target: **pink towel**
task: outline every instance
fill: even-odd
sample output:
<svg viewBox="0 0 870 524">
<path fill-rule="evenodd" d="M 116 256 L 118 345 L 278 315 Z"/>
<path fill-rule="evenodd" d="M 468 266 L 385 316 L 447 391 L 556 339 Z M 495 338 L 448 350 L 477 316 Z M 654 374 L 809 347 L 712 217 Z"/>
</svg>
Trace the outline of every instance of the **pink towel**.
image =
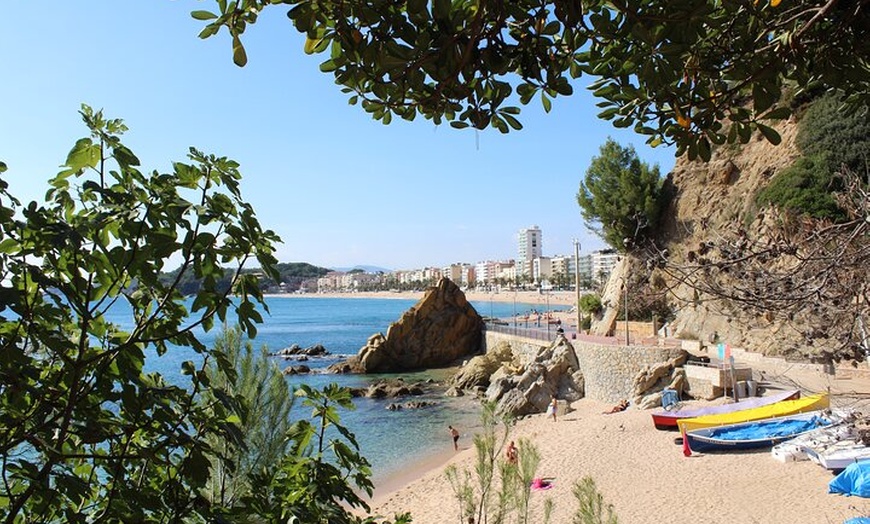
<svg viewBox="0 0 870 524">
<path fill-rule="evenodd" d="M 541 478 L 535 478 L 531 485 L 532 489 L 537 490 L 544 490 L 552 488 L 552 484 L 548 481 Z"/>
</svg>

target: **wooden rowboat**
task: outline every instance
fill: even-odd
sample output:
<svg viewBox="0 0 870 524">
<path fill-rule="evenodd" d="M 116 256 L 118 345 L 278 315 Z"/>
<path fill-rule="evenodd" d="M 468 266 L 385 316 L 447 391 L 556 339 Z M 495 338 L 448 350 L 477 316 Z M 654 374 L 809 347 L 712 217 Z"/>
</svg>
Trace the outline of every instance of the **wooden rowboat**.
<svg viewBox="0 0 870 524">
<path fill-rule="evenodd" d="M 698 429 L 721 426 L 731 424 L 741 423 L 786 416 L 829 408 L 829 396 L 824 393 L 793 400 L 785 400 L 764 406 L 727 413 L 708 415 L 693 418 L 679 419 L 678 424 L 681 434 Z"/>
<path fill-rule="evenodd" d="M 653 423 L 657 429 L 678 429 L 678 420 L 718 414 L 724 414 L 768 405 L 786 400 L 798 399 L 800 395 L 800 390 L 788 390 L 762 397 L 750 397 L 740 402 L 695 408 L 657 411 L 652 414 Z"/>
<path fill-rule="evenodd" d="M 829 426 L 833 423 L 829 412 L 819 410 L 794 415 L 758 420 L 741 423 L 695 429 L 684 433 L 684 439 L 691 451 L 722 451 L 755 449 L 769 447 L 822 427 Z"/>
</svg>

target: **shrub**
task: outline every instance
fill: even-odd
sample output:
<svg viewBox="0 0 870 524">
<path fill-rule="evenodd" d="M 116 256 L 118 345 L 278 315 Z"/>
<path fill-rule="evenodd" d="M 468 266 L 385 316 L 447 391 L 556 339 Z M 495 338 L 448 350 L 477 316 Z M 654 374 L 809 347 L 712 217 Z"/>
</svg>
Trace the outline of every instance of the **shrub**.
<svg viewBox="0 0 870 524">
<path fill-rule="evenodd" d="M 797 137 L 797 144 L 804 155 L 810 157 L 823 155 L 831 174 L 840 172 L 844 166 L 856 171 L 863 171 L 870 159 L 870 120 L 866 111 L 855 111 L 848 113 L 841 111 L 840 103 L 834 96 L 828 95 L 817 99 L 808 109 L 801 121 Z"/>
<path fill-rule="evenodd" d="M 798 159 L 795 163 L 778 174 L 765 189 L 759 192 L 756 202 L 761 206 L 775 205 L 781 208 L 819 219 L 828 219 L 836 222 L 846 220 L 846 213 L 839 207 L 832 194 L 839 186 L 823 154 Z"/>
</svg>

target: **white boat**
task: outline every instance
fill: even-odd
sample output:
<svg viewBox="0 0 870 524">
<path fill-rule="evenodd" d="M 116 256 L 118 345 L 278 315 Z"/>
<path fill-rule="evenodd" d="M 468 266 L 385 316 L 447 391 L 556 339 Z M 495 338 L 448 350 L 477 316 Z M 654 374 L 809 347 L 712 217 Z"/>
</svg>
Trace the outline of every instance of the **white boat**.
<svg viewBox="0 0 870 524">
<path fill-rule="evenodd" d="M 805 449 L 809 458 L 823 467 L 833 471 L 839 471 L 844 469 L 852 463 L 866 460 L 870 460 L 870 448 L 855 438 L 848 438 L 827 446 L 813 447 L 806 447 Z"/>
<path fill-rule="evenodd" d="M 810 458 L 807 452 L 807 448 L 820 450 L 837 442 L 855 437 L 855 427 L 856 413 L 852 410 L 831 410 L 832 424 L 809 431 L 789 440 L 777 444 L 771 448 L 771 454 L 774 459 L 784 463 L 789 462 L 808 460 Z"/>
</svg>

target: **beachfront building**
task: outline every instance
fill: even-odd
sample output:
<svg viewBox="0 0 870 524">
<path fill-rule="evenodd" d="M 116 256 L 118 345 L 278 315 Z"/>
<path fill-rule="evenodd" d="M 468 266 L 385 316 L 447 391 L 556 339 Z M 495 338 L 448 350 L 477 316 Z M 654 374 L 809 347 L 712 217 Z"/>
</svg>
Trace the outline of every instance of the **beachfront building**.
<svg viewBox="0 0 870 524">
<path fill-rule="evenodd" d="M 562 289 L 567 289 L 573 286 L 575 282 L 575 259 L 573 255 L 559 255 L 551 258 L 551 278 L 555 287 Z"/>
<path fill-rule="evenodd" d="M 551 258 L 539 256 L 533 259 L 532 264 L 532 276 L 535 283 L 549 282 L 552 275 L 552 267 Z"/>
<path fill-rule="evenodd" d="M 495 279 L 495 270 L 494 261 L 487 260 L 487 261 L 478 262 L 475 266 L 475 275 L 476 277 L 475 282 L 478 287 L 484 285 L 491 285 Z"/>
<path fill-rule="evenodd" d="M 612 249 L 595 251 L 591 253 L 592 265 L 592 281 L 602 285 L 608 279 L 610 274 L 618 261 L 619 255 L 617 251 Z"/>
<path fill-rule="evenodd" d="M 317 279 L 317 291 L 320 293 L 326 293 L 337 292 L 341 290 L 343 272 L 332 271 Z"/>
<path fill-rule="evenodd" d="M 358 291 L 362 288 L 365 288 L 372 284 L 379 282 L 380 278 L 378 274 L 355 271 L 343 274 L 340 278 L 341 284 L 340 292 L 349 292 Z"/>
<path fill-rule="evenodd" d="M 461 264 L 461 273 L 460 286 L 466 288 L 473 287 L 475 283 L 477 278 L 475 272 L 475 267 L 470 264 Z"/>
<path fill-rule="evenodd" d="M 456 263 L 442 268 L 441 271 L 442 276 L 456 283 L 460 283 L 462 276 L 462 264 Z"/>
<path fill-rule="evenodd" d="M 533 273 L 533 260 L 542 256 L 542 232 L 538 226 L 534 225 L 528 228 L 521 229 L 518 234 L 518 256 L 516 264 L 518 274 L 531 276 Z"/>
<path fill-rule="evenodd" d="M 514 261 L 488 261 L 490 260 L 475 264 L 475 282 L 477 287 L 484 286 L 491 287 L 499 284 L 506 285 L 513 281 L 511 277 L 515 274 L 515 270 Z M 506 277 L 505 271 L 508 272 Z"/>
<path fill-rule="evenodd" d="M 442 272 L 440 268 L 433 267 L 423 268 L 423 277 L 424 281 L 435 283 L 439 281 L 442 275 Z"/>
<path fill-rule="evenodd" d="M 593 261 L 591 253 L 586 255 L 580 256 L 578 260 L 580 284 L 581 289 L 586 289 L 590 288 L 595 280 L 593 277 Z"/>
<path fill-rule="evenodd" d="M 496 276 L 495 281 L 501 286 L 512 286 L 516 279 L 516 268 L 514 260 L 510 260 L 506 261 L 501 261 L 496 263 L 496 270 L 495 268 Z"/>
</svg>

